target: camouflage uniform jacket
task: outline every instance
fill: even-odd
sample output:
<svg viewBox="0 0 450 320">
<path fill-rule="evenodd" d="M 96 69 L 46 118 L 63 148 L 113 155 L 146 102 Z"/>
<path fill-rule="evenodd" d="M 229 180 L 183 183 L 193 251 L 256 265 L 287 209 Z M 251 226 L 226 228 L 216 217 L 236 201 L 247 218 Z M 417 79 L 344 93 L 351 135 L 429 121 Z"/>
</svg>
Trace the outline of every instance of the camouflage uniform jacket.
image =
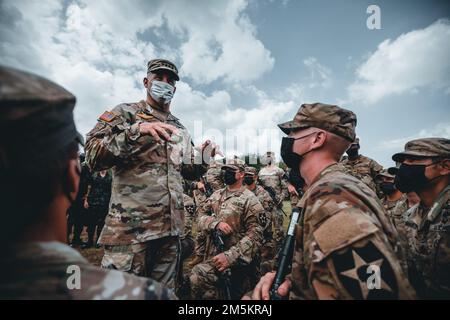
<svg viewBox="0 0 450 320">
<path fill-rule="evenodd" d="M 405 215 L 406 232 L 408 243 L 408 257 L 412 271 L 411 276 L 411 282 L 415 285 L 420 298 L 450 298 L 450 186 L 448 186 L 439 196 L 432 207 L 427 211 L 421 202 L 408 210 Z"/>
<path fill-rule="evenodd" d="M 259 180 L 263 187 L 270 187 L 274 189 L 276 196 L 276 201 L 277 201 L 276 205 L 280 204 L 281 202 L 289 197 L 289 194 L 286 180 L 284 170 L 278 167 L 269 168 L 265 167 L 260 170 L 258 174 Z"/>
<path fill-rule="evenodd" d="M 187 179 L 193 180 L 199 177 L 207 169 L 200 159 L 195 160 L 190 135 L 174 115 L 150 107 L 144 100 L 138 103 L 122 104 L 116 107 L 110 112 L 106 112 L 100 117 L 97 126 L 87 135 L 86 152 L 86 160 L 90 168 L 97 171 L 112 168 L 113 172 L 112 192 L 109 211 L 99 242 L 106 245 L 124 245 L 143 242 L 168 236 L 176 236 L 181 234 L 183 230 L 183 197 L 182 176 Z M 150 135 L 139 135 L 139 125 L 144 122 L 162 122 L 173 125 L 179 129 L 178 135 L 173 135 L 170 142 L 157 143 Z"/>
<path fill-rule="evenodd" d="M 302 213 L 300 220 L 296 228 L 296 238 L 291 277 L 293 285 L 290 298 L 323 299 L 370 299 L 374 298 L 395 299 L 414 298 L 414 292 L 407 279 L 399 262 L 397 253 L 393 248 L 399 248 L 396 238 L 397 234 L 388 220 L 381 204 L 374 192 L 359 180 L 346 173 L 344 168 L 337 163 L 324 169 L 312 183 L 299 203 Z M 369 275 L 373 274 L 377 268 L 379 272 L 379 290 L 369 290 L 367 284 Z"/>
<path fill-rule="evenodd" d="M 341 162 L 345 167 L 348 171 L 348 173 L 354 176 L 362 181 L 369 186 L 372 190 L 377 191 L 377 188 L 375 182 L 375 176 L 382 171 L 383 167 L 374 160 L 362 155 L 358 155 L 357 159 L 351 160 L 345 157 Z"/>
<path fill-rule="evenodd" d="M 260 215 L 260 221 L 263 232 L 263 240 L 266 241 L 272 239 L 272 218 L 274 206 L 275 206 L 273 201 L 268 192 L 261 186 L 257 185 L 255 189 L 251 191 L 256 195 L 264 210 Z"/>
<path fill-rule="evenodd" d="M 198 212 L 198 229 L 205 231 L 214 231 L 219 222 L 226 222 L 233 230 L 231 234 L 224 237 L 225 249 L 224 253 L 231 267 L 240 262 L 245 265 L 250 264 L 258 252 L 262 241 L 262 230 L 259 219 L 264 210 L 262 206 L 255 195 L 245 187 L 242 187 L 235 191 L 229 191 L 225 188 L 218 190 L 199 207 Z M 206 249 L 205 260 L 211 258 L 219 253 L 212 242 L 211 236 L 208 234 Z"/>
<path fill-rule="evenodd" d="M 92 265 L 75 250 L 68 246 L 58 242 L 37 242 L 9 247 L 0 259 L 1 272 L 0 281 L 0 299 L 29 299 L 64 300 L 79 299 L 83 300 L 124 299 L 128 300 L 157 299 L 177 299 L 172 292 L 153 280 L 134 276 L 120 271 L 102 269 Z M 73 282 L 68 278 L 75 273 L 67 268 L 72 265 L 78 266 L 80 271 L 80 289 L 69 289 L 67 285 Z"/>
</svg>

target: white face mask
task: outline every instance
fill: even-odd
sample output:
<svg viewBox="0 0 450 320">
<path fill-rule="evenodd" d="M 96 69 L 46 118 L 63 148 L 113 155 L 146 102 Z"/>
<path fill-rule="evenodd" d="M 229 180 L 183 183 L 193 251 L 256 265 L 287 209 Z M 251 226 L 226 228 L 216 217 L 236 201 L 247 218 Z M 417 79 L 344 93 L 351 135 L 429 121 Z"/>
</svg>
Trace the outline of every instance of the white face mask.
<svg viewBox="0 0 450 320">
<path fill-rule="evenodd" d="M 154 80 L 152 83 L 150 88 L 148 88 L 148 92 L 155 101 L 164 103 L 165 104 L 169 103 L 173 97 L 175 89 L 174 86 L 171 85 L 165 82 L 161 81 Z"/>
</svg>

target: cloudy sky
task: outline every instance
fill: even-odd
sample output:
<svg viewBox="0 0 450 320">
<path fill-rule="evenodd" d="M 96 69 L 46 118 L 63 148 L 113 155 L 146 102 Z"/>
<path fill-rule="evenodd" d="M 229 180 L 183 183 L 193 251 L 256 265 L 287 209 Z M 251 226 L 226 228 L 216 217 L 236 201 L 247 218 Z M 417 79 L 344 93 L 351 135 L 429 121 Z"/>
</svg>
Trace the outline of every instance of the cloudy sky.
<svg viewBox="0 0 450 320">
<path fill-rule="evenodd" d="M 306 102 L 321 102 L 340 105 L 354 111 L 358 117 L 357 133 L 361 138 L 362 152 L 386 166 L 392 165 L 391 155 L 402 148 L 407 139 L 429 136 L 450 136 L 450 2 L 425 0 L 370 1 L 356 0 L 325 1 L 321 0 L 233 0 L 229 1 L 71 0 L 60 1 L 42 0 L 0 0 L 0 63 L 43 75 L 61 84 L 77 96 L 75 115 L 78 128 L 84 135 L 94 126 L 99 115 L 120 103 L 139 101 L 145 97 L 142 80 L 146 73 L 146 64 L 149 59 L 159 57 L 171 59 L 179 66 L 181 79 L 171 109 L 190 131 L 197 145 L 203 138 L 215 138 L 228 154 L 272 150 L 279 151 L 281 133 L 275 124 L 292 119 L 299 106 Z M 378 5 L 381 11 L 381 30 L 369 30 L 366 23 L 370 15 L 366 11 L 370 4 Z"/>
</svg>

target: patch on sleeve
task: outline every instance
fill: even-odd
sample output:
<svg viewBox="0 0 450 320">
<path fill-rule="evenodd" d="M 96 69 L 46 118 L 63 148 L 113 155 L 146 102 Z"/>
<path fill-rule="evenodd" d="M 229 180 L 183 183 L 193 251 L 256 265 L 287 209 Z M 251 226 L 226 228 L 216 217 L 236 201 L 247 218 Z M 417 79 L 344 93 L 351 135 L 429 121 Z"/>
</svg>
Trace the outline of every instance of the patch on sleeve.
<svg viewBox="0 0 450 320">
<path fill-rule="evenodd" d="M 101 120 L 109 123 L 109 122 L 113 121 L 116 117 L 116 113 L 115 115 L 114 113 L 109 111 L 105 111 L 99 118 L 99 120 Z"/>
<path fill-rule="evenodd" d="M 378 227 L 365 217 L 354 214 L 351 214 L 345 211 L 341 211 L 327 219 L 327 220 L 320 225 L 318 229 L 314 231 L 314 237 L 325 257 L 334 251 L 341 249 L 374 233 L 378 230 Z"/>
<path fill-rule="evenodd" d="M 331 260 L 334 266 L 338 279 L 347 292 L 355 299 L 398 299 L 399 295 L 397 281 L 393 270 L 390 263 L 383 253 L 376 247 L 372 241 L 367 241 L 366 245 L 362 247 L 350 247 L 342 253 L 335 252 L 331 256 Z"/>
</svg>

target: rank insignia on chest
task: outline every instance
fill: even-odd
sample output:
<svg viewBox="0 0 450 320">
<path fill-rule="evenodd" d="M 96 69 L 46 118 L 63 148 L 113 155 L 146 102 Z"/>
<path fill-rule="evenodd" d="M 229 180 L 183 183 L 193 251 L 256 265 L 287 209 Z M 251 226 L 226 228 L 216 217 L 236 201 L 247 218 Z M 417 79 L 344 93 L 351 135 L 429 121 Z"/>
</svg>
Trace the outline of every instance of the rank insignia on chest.
<svg viewBox="0 0 450 320">
<path fill-rule="evenodd" d="M 99 117 L 99 121 L 100 120 L 107 122 L 111 122 L 116 116 L 113 112 L 106 111 Z"/>
<path fill-rule="evenodd" d="M 137 114 L 137 118 L 138 117 L 142 119 L 147 121 L 151 120 L 155 118 L 153 115 L 144 113 L 142 112 L 141 112 Z"/>
</svg>

